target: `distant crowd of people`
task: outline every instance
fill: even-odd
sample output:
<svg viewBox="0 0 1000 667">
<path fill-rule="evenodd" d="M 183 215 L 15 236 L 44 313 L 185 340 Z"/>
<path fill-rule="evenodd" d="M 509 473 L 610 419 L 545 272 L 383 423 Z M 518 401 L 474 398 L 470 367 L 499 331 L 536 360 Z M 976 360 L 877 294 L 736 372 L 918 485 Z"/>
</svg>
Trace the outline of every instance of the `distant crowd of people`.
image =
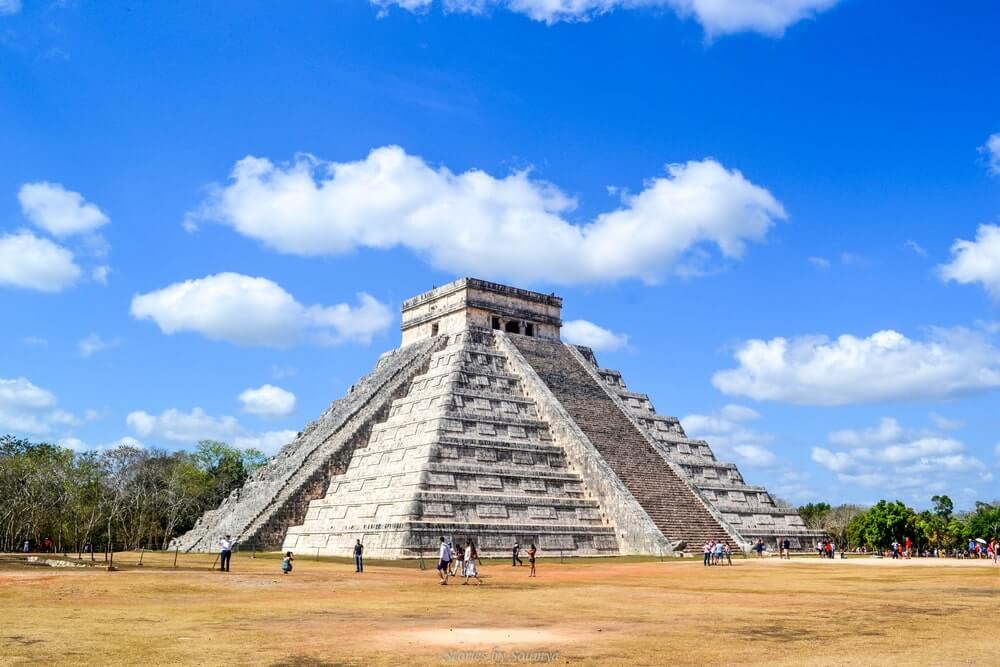
<svg viewBox="0 0 1000 667">
<path fill-rule="evenodd" d="M 480 557 L 474 541 L 469 538 L 463 547 L 442 536 L 440 540 L 439 556 L 437 569 L 442 585 L 447 585 L 449 577 L 463 577 L 465 586 L 473 578 L 480 585 L 484 582 L 479 575 Z M 219 554 L 218 561 L 221 572 L 229 572 L 235 541 L 229 534 L 219 539 Z M 356 573 L 364 573 L 364 546 L 359 538 L 353 548 Z M 536 577 L 536 561 L 538 550 L 532 542 L 526 552 L 529 568 L 529 577 Z M 293 571 L 295 558 L 292 551 L 285 551 L 280 566 L 283 574 L 287 575 Z M 515 541 L 512 548 L 512 567 L 523 566 L 523 561 L 520 556 L 521 548 L 519 543 Z M 731 552 L 727 544 L 724 551 L 731 565 Z M 25 552 L 29 546 L 26 540 Z"/>
<path fill-rule="evenodd" d="M 463 547 L 442 536 L 440 540 L 437 569 L 441 585 L 447 585 L 449 578 L 462 577 L 466 586 L 473 578 L 480 585 L 484 582 L 479 575 L 480 558 L 474 541 L 469 538 Z M 989 559 L 1000 565 L 1000 539 L 994 538 L 988 541 L 984 539 L 969 540 L 966 549 L 952 550 L 941 550 L 937 549 L 914 552 L 913 543 L 910 537 L 905 537 L 902 542 L 894 541 L 882 555 L 894 559 L 908 559 L 914 556 Z M 732 545 L 721 539 L 707 541 L 703 547 L 703 566 L 732 565 Z M 228 572 L 235 542 L 229 534 L 219 540 L 220 550 L 219 560 L 220 571 Z M 836 558 L 837 546 L 833 540 L 820 540 L 815 544 L 818 557 L 832 559 Z M 356 573 L 364 573 L 363 544 L 359 538 L 353 548 Z M 784 536 L 776 540 L 779 557 L 790 560 L 791 541 Z M 537 549 L 534 544 L 530 544 L 526 552 L 529 566 L 529 577 L 535 577 Z M 511 552 L 511 563 L 513 567 L 523 566 L 520 543 L 514 541 Z M 294 554 L 290 550 L 284 554 L 281 564 L 282 573 L 288 574 L 293 570 Z M 766 548 L 763 539 L 759 539 L 752 548 L 761 559 Z M 55 548 L 47 538 L 42 545 L 46 552 Z M 853 551 L 858 554 L 868 554 L 866 547 L 859 547 Z M 25 554 L 29 551 L 30 544 L 26 539 L 23 546 Z"/>
</svg>

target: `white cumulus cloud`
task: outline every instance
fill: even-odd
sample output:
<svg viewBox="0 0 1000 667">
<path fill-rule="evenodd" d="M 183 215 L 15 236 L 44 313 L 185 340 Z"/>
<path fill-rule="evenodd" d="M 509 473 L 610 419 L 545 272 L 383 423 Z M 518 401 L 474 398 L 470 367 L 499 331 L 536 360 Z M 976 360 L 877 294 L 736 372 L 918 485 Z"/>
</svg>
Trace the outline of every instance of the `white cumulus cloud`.
<svg viewBox="0 0 1000 667">
<path fill-rule="evenodd" d="M 130 412 L 126 418 L 126 422 L 140 437 L 153 437 L 171 441 L 192 443 L 203 439 L 226 440 L 242 434 L 243 430 L 236 418 L 230 416 L 214 417 L 206 413 L 203 409 L 197 407 L 189 412 L 171 408 L 158 415 L 154 415 L 141 410 Z"/>
<path fill-rule="evenodd" d="M 30 232 L 23 230 L 15 233 L 0 236 L 0 284 L 49 292 L 57 292 L 74 284 L 81 276 L 81 269 L 75 262 L 72 252 L 46 239 L 38 237 Z"/>
<path fill-rule="evenodd" d="M 257 388 L 248 388 L 239 395 L 239 399 L 242 403 L 244 412 L 266 417 L 286 417 L 294 412 L 296 405 L 296 398 L 293 393 L 279 387 L 269 384 L 265 384 Z"/>
<path fill-rule="evenodd" d="M 108 217 L 94 204 L 86 201 L 81 194 L 65 189 L 60 183 L 38 182 L 25 184 L 19 189 L 18 197 L 24 214 L 32 223 L 59 238 L 92 231 L 109 222 Z"/>
<path fill-rule="evenodd" d="M 848 484 L 893 491 L 904 490 L 917 495 L 944 491 L 960 483 L 964 484 L 972 477 L 983 483 L 991 483 L 993 476 L 982 461 L 966 452 L 966 446 L 961 441 L 932 432 L 904 429 L 896 419 L 887 417 L 880 420 L 878 426 L 861 429 L 849 429 L 832 432 L 829 436 L 831 444 L 849 447 L 845 450 L 837 450 L 824 447 L 813 447 L 811 453 L 812 460 L 837 475 L 839 480 Z"/>
<path fill-rule="evenodd" d="M 126 422 L 140 437 L 190 444 L 206 439 L 224 441 L 242 449 L 253 448 L 259 449 L 267 454 L 274 454 L 281 446 L 294 439 L 297 435 L 296 431 L 285 430 L 254 433 L 245 428 L 235 417 L 222 415 L 218 417 L 208 414 L 202 408 L 196 407 L 189 411 L 170 408 L 157 415 L 140 410 L 131 412 L 126 416 Z"/>
<path fill-rule="evenodd" d="M 898 439 L 904 431 L 896 419 L 888 417 L 881 419 L 877 427 L 860 430 L 846 429 L 833 432 L 829 434 L 829 442 L 853 447 L 862 445 L 887 443 Z"/>
<path fill-rule="evenodd" d="M 756 32 L 771 36 L 780 36 L 790 26 L 804 19 L 809 18 L 835 5 L 839 0 L 441 0 L 444 11 L 484 14 L 497 7 L 525 15 L 534 20 L 551 24 L 564 21 L 584 21 L 619 9 L 668 8 L 685 18 L 694 18 L 710 36 L 746 32 Z M 433 0 L 371 0 L 383 13 L 393 6 L 416 12 L 427 11 L 433 4 Z"/>
<path fill-rule="evenodd" d="M 291 430 L 279 430 L 277 431 L 269 431 L 257 434 L 238 437 L 233 441 L 233 445 L 241 449 L 257 449 L 268 455 L 274 455 L 281 447 L 295 439 L 298 435 L 298 432 Z"/>
<path fill-rule="evenodd" d="M 813 405 L 837 405 L 895 400 L 924 400 L 948 398 L 1000 387 L 1000 351 L 982 332 L 957 328 L 929 328 L 927 340 L 913 340 L 893 330 L 880 331 L 864 338 L 844 334 L 833 341 L 824 335 L 745 341 L 736 352 L 737 368 L 720 371 L 713 375 L 712 383 L 726 394 L 744 396 L 754 399 Z"/>
<path fill-rule="evenodd" d="M 589 347 L 596 351 L 613 351 L 628 345 L 628 335 L 614 332 L 586 320 L 573 320 L 563 323 L 561 331 L 562 339 L 573 344 Z"/>
<path fill-rule="evenodd" d="M 308 337 L 316 342 L 327 344 L 350 342 L 369 343 L 374 335 L 387 329 L 393 319 L 388 307 L 366 293 L 358 294 L 358 305 L 340 304 L 332 306 L 304 306 L 280 286 L 271 280 L 234 273 L 222 273 L 176 283 L 159 290 L 135 296 L 131 302 L 132 317 L 153 320 L 164 333 L 195 332 L 214 340 L 220 340 L 248 346 L 288 346 Z"/>
<path fill-rule="evenodd" d="M 54 428 L 74 426 L 80 421 L 71 414 L 59 408 L 56 396 L 50 391 L 34 384 L 25 377 L 17 378 L 0 378 L 0 433 L 6 432 L 15 435 L 40 435 L 50 433 Z"/>
<path fill-rule="evenodd" d="M 706 414 L 692 414 L 681 419 L 682 426 L 689 437 L 707 440 L 721 459 L 731 454 L 741 463 L 750 466 L 770 466 L 778 460 L 775 454 L 764 445 L 774 440 L 771 434 L 759 432 L 746 424 L 760 419 L 760 413 L 748 407 L 734 404 L 730 404 L 717 411 Z"/>
<path fill-rule="evenodd" d="M 946 281 L 953 281 L 961 284 L 980 283 L 994 299 L 1000 300 L 1000 225 L 984 224 L 978 227 L 975 241 L 957 239 L 951 247 L 952 261 L 938 267 L 939 276 Z"/>
<path fill-rule="evenodd" d="M 993 174 L 1000 175 L 1000 133 L 994 133 L 988 137 L 986 143 L 978 150 L 986 156 L 988 169 Z"/>
<path fill-rule="evenodd" d="M 575 208 L 576 201 L 553 184 L 531 178 L 527 170 L 498 178 L 477 169 L 456 174 L 444 167 L 433 167 L 395 145 L 373 149 L 366 158 L 353 162 L 323 162 L 311 156 L 300 156 L 291 163 L 276 164 L 264 158 L 246 157 L 235 164 L 229 183 L 212 188 L 208 200 L 190 217 L 224 223 L 280 252 L 308 256 L 344 254 L 358 248 L 408 248 L 437 268 L 459 275 L 480 275 L 526 283 L 538 281 L 565 284 L 614 281 L 633 277 L 654 283 L 672 272 L 683 272 L 688 256 L 714 246 L 723 258 L 739 259 L 747 243 L 762 241 L 775 221 L 786 217 L 783 207 L 771 193 L 711 159 L 668 165 L 666 176 L 650 179 L 640 193 L 623 197 L 622 205 L 583 224 L 572 224 L 565 215 Z"/>
</svg>

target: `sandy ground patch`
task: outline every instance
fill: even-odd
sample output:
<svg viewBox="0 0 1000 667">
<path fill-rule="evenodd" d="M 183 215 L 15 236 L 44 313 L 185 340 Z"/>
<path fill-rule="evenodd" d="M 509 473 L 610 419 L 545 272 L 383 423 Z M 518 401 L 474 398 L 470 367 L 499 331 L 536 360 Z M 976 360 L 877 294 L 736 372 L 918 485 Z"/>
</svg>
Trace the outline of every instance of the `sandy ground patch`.
<svg viewBox="0 0 1000 667">
<path fill-rule="evenodd" d="M 183 558 L 177 571 L 163 555 L 146 555 L 143 569 L 130 567 L 131 554 L 115 557 L 128 570 L 110 573 L 99 569 L 0 568 L 0 664 L 216 665 L 221 654 L 229 663 L 256 665 L 429 665 L 452 664 L 728 665 L 765 661 L 770 665 L 887 664 L 905 656 L 909 664 L 960 665 L 997 664 L 1000 647 L 992 617 L 1000 604 L 1000 568 L 983 561 L 767 559 L 738 559 L 733 567 L 704 568 L 699 561 L 541 561 L 537 580 L 507 563 L 489 562 L 483 565 L 484 586 L 439 586 L 433 570 L 419 570 L 416 564 L 370 564 L 364 574 L 355 574 L 350 563 L 298 559 L 293 575 L 280 575 L 277 558 L 235 557 L 231 574 L 210 571 L 211 557 Z"/>
</svg>

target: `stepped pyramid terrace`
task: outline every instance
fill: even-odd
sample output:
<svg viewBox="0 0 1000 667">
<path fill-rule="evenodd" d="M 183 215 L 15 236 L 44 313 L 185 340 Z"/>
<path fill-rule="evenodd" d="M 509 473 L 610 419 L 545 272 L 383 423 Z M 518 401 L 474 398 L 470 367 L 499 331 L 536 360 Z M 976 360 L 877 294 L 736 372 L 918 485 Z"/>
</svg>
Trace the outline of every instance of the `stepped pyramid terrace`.
<svg viewBox="0 0 1000 667">
<path fill-rule="evenodd" d="M 746 484 L 735 464 L 717 461 L 708 443 L 688 438 L 677 418 L 658 414 L 648 396 L 630 390 L 618 371 L 601 368 L 592 350 L 560 341 L 562 299 L 558 297 L 465 277 L 405 301 L 402 307 L 402 346 L 382 355 L 374 368 L 236 491 L 176 541 L 181 550 L 214 551 L 222 535 L 235 535 L 244 548 L 291 550 L 310 554 L 347 555 L 358 538 L 372 557 L 405 558 L 435 555 L 440 536 L 475 540 L 484 555 L 508 554 L 513 542 L 537 544 L 542 552 L 583 556 L 632 554 L 675 555 L 698 551 L 708 539 L 724 540 L 737 549 L 748 549 L 761 538 L 773 549 L 779 538 L 788 537 L 794 548 L 808 548 L 821 534 L 807 529 L 795 510 L 777 506 L 765 488 Z"/>
</svg>

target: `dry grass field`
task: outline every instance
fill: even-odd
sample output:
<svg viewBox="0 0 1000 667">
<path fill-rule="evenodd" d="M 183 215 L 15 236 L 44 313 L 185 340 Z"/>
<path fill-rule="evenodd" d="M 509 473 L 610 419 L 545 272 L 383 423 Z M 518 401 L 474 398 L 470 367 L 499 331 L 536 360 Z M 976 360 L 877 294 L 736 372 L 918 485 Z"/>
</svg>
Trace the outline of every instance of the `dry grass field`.
<svg viewBox="0 0 1000 667">
<path fill-rule="evenodd" d="M 133 664 L 260 665 L 562 664 L 625 665 L 786 665 L 867 664 L 996 665 L 1000 657 L 1000 568 L 983 562 L 840 560 L 737 560 L 733 567 L 704 568 L 699 561 L 608 560 L 568 562 L 540 559 L 538 579 L 527 579 L 527 569 L 500 562 L 484 563 L 485 585 L 438 585 L 433 569 L 422 571 L 414 564 L 371 563 L 361 576 L 346 562 L 297 560 L 294 574 L 282 576 L 276 557 L 235 556 L 231 574 L 210 571 L 212 556 L 182 556 L 177 571 L 166 554 L 145 555 L 143 568 L 134 568 L 135 554 L 122 554 L 115 559 L 126 568 L 112 573 L 97 569 L 34 567 L 0 562 L 0 664 L 99 665 Z"/>
</svg>

